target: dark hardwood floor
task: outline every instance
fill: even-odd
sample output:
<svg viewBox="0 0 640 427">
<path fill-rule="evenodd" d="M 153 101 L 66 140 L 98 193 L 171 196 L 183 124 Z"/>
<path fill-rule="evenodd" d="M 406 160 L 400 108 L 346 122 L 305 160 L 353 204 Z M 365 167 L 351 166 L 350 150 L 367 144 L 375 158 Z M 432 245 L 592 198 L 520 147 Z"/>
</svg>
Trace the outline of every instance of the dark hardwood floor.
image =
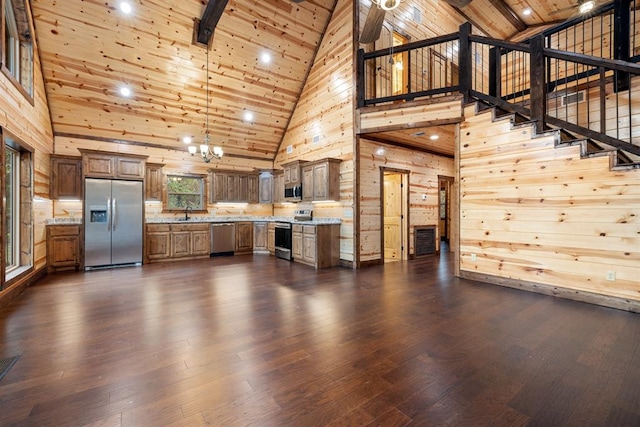
<svg viewBox="0 0 640 427">
<path fill-rule="evenodd" d="M 450 259 L 431 258 L 352 271 L 341 267 L 317 272 L 308 267 L 267 256 L 257 255 L 151 265 L 145 267 L 50 275 L 0 312 L 0 358 L 22 355 L 0 383 L 0 425 L 44 425 L 159 426 L 163 425 L 266 426 L 394 426 L 398 425 L 509 426 L 640 426 L 640 317 L 636 314 L 454 278 Z"/>
</svg>

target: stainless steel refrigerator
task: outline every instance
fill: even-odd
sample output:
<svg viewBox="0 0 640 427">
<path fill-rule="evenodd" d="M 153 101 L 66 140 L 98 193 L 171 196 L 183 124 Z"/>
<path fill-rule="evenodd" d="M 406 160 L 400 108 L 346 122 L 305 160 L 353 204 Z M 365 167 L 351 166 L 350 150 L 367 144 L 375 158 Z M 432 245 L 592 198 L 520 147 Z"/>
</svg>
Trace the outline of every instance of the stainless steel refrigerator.
<svg viewBox="0 0 640 427">
<path fill-rule="evenodd" d="M 143 189 L 142 182 L 86 178 L 85 183 L 84 229 L 85 233 L 85 268 L 91 268 L 132 264 L 138 264 L 142 263 L 143 231 Z"/>
</svg>

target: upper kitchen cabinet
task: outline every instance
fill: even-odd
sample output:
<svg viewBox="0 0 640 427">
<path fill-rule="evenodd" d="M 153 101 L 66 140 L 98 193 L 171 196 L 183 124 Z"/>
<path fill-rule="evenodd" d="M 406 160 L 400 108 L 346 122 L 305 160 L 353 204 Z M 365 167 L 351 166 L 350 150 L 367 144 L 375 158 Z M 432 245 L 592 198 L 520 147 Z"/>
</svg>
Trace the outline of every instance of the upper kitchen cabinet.
<svg viewBox="0 0 640 427">
<path fill-rule="evenodd" d="M 262 172 L 259 177 L 259 203 L 265 204 L 269 204 L 274 202 L 273 195 L 273 175 L 269 172 Z"/>
<path fill-rule="evenodd" d="M 284 186 L 293 186 L 297 185 L 301 183 L 301 166 L 307 163 L 303 161 L 295 161 L 283 165 Z"/>
<path fill-rule="evenodd" d="M 326 201 L 339 200 L 340 196 L 339 180 L 340 178 L 340 160 L 331 158 L 305 164 L 302 168 L 302 201 Z"/>
<path fill-rule="evenodd" d="M 85 177 L 121 179 L 128 180 L 144 180 L 145 176 L 145 160 L 148 156 L 127 155 L 91 150 L 81 149 L 83 165 L 83 173 Z"/>
<path fill-rule="evenodd" d="M 82 199 L 83 195 L 82 166 L 82 159 L 79 157 L 61 156 L 53 155 L 51 158 L 51 170 L 50 193 L 50 198 L 54 200 L 63 199 Z"/>
<path fill-rule="evenodd" d="M 278 170 L 273 172 L 273 184 L 272 203 L 280 203 L 284 201 L 284 175 L 282 170 Z"/>
<path fill-rule="evenodd" d="M 243 173 L 231 171 L 217 171 L 210 171 L 209 203 L 228 202 L 251 203 L 258 203 L 259 195 L 259 181 L 258 174 L 254 173 Z"/>
<path fill-rule="evenodd" d="M 163 164 L 158 164 L 146 163 L 145 182 L 145 201 L 162 201 L 163 191 L 162 192 L 163 184 L 163 170 L 162 172 Z"/>
</svg>

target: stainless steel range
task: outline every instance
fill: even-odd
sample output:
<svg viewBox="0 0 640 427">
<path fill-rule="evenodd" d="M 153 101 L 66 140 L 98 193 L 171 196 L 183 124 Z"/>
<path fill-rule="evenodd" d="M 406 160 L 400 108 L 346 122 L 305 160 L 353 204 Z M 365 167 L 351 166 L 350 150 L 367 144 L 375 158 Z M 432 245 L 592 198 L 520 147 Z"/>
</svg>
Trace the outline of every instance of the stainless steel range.
<svg viewBox="0 0 640 427">
<path fill-rule="evenodd" d="M 294 220 L 297 221 L 311 221 L 312 219 L 312 210 L 308 209 L 304 209 L 302 210 L 295 210 L 294 213 Z"/>
<path fill-rule="evenodd" d="M 291 260 L 292 258 L 291 254 L 292 244 L 292 226 L 290 222 L 275 222 L 275 256 L 282 259 Z"/>
</svg>

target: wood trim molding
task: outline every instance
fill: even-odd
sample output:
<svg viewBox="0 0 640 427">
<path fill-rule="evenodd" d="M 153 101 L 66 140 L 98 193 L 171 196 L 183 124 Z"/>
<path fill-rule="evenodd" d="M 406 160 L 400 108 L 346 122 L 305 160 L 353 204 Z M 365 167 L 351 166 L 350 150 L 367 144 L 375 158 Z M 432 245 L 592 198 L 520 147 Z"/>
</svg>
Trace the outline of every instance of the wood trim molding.
<svg viewBox="0 0 640 427">
<path fill-rule="evenodd" d="M 117 144 L 135 146 L 159 149 L 170 151 L 174 151 L 182 154 L 185 151 L 170 147 L 161 144 L 136 141 L 123 140 L 105 137 L 101 137 L 90 135 L 77 134 L 62 132 L 55 132 L 54 137 L 89 140 L 90 141 L 96 141 Z M 224 157 L 237 158 L 265 161 L 272 161 L 272 159 L 264 157 L 253 156 L 234 154 L 230 154 L 225 151 Z"/>
<path fill-rule="evenodd" d="M 585 291 L 564 288 L 552 285 L 506 278 L 497 276 L 466 271 L 460 271 L 460 277 L 462 278 L 521 290 L 582 302 L 603 306 L 607 307 L 636 313 L 640 313 L 640 300 L 634 300 L 617 297 L 598 294 Z"/>
</svg>

